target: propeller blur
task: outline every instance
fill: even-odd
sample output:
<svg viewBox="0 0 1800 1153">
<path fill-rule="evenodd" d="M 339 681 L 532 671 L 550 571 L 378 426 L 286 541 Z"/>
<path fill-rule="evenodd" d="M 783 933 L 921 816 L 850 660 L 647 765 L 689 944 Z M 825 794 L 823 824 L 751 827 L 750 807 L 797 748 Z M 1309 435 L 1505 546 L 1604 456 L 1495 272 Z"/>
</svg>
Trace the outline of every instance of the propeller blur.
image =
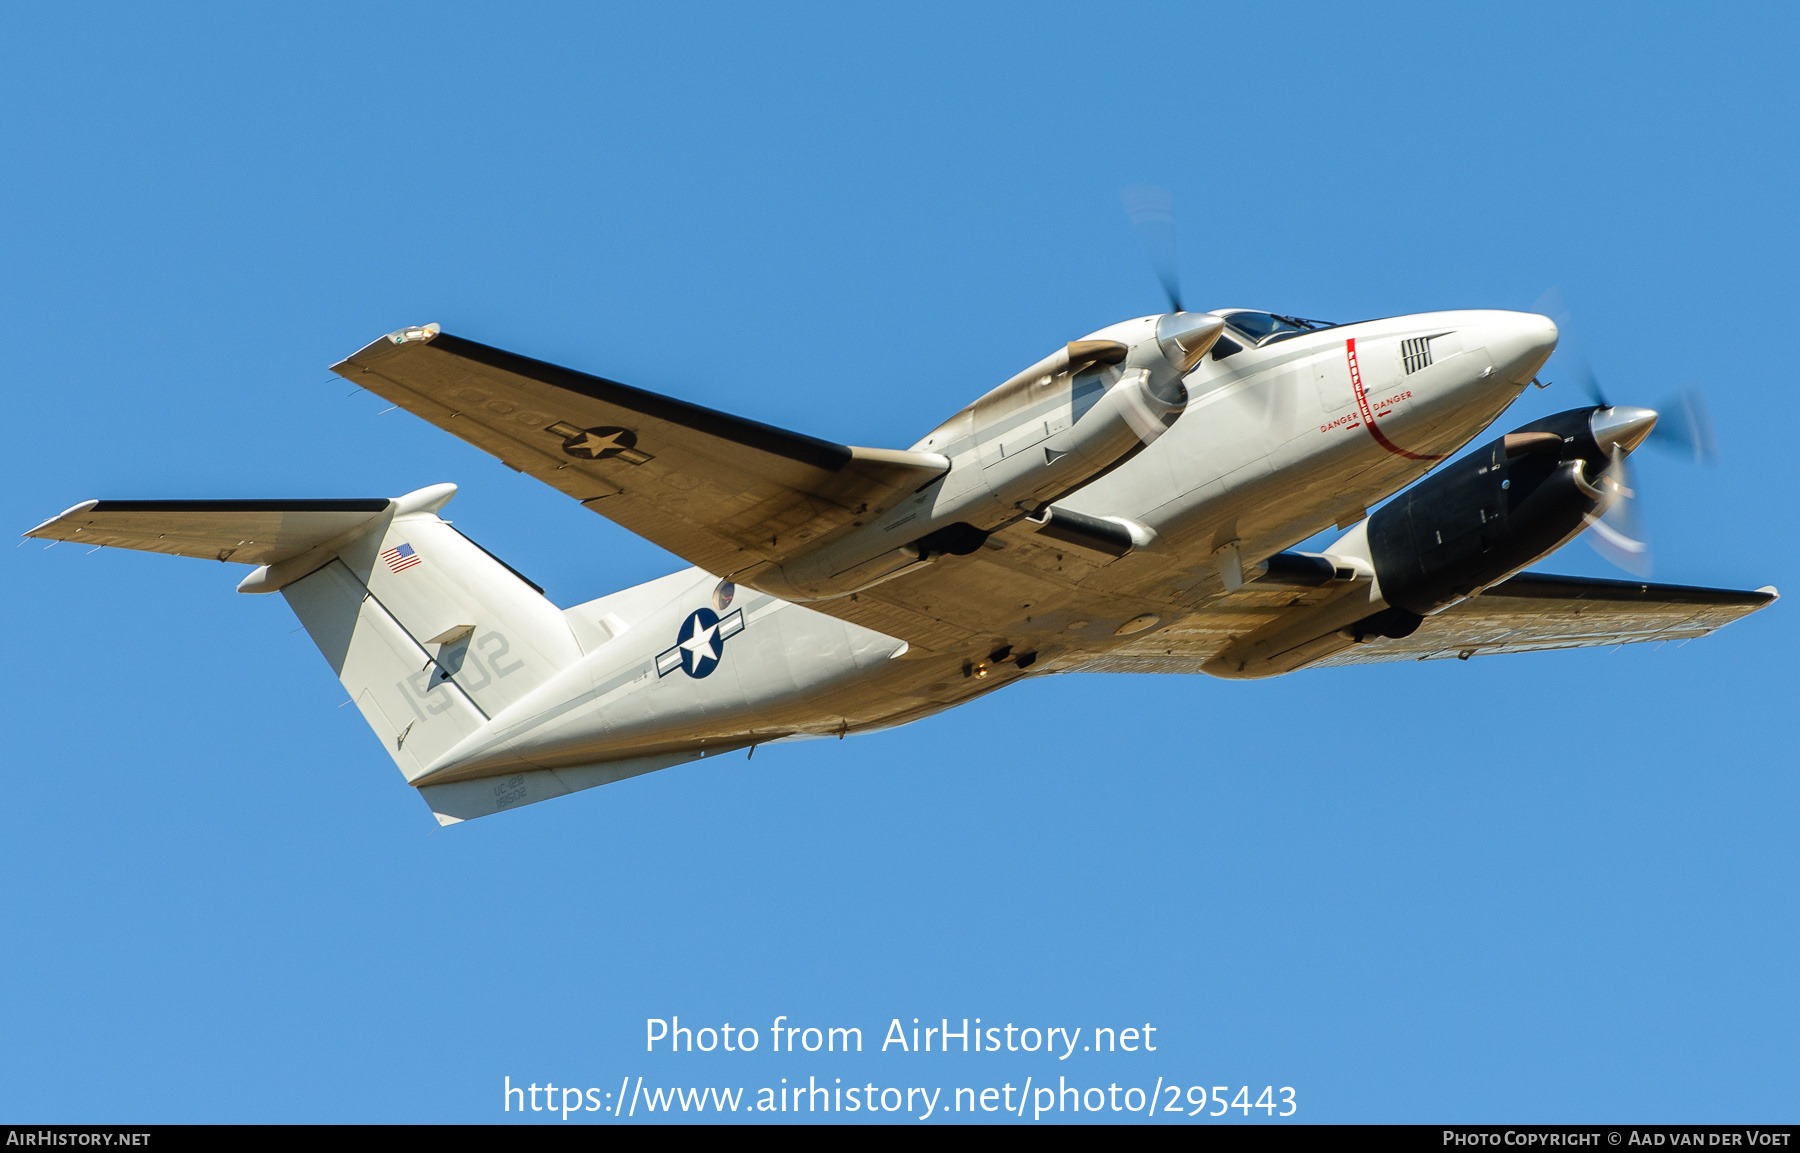
<svg viewBox="0 0 1800 1153">
<path fill-rule="evenodd" d="M 1703 393 L 1697 386 L 1688 386 L 1666 401 L 1659 412 L 1634 408 L 1627 411 L 1650 414 L 1650 425 L 1618 455 L 1611 471 L 1612 485 L 1621 496 L 1603 514 L 1592 518 L 1587 539 L 1593 549 L 1616 566 L 1645 578 L 1653 570 L 1653 554 L 1643 522 L 1639 492 L 1623 457 L 1644 442 L 1700 465 L 1716 464 L 1718 457 L 1717 439 Z M 1571 318 L 1559 289 L 1552 287 L 1539 298 L 1537 309 L 1553 317 L 1566 338 L 1558 353 L 1580 390 L 1598 406 L 1612 407 L 1584 353 L 1565 335 L 1571 330 Z"/>
</svg>

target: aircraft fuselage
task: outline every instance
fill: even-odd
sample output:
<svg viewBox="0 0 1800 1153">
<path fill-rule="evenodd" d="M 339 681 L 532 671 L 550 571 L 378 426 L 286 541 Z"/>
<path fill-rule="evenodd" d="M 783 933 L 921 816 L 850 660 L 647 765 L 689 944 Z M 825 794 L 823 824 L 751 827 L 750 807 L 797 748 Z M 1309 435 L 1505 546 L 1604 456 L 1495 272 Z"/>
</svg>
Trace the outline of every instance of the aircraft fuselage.
<svg viewBox="0 0 1800 1153">
<path fill-rule="evenodd" d="M 931 558 L 932 568 L 959 566 L 961 580 L 929 583 L 904 571 L 881 588 L 927 622 L 955 596 L 958 618 L 989 622 L 981 636 L 945 627 L 943 640 L 926 649 L 694 569 L 565 611 L 586 650 L 578 660 L 449 751 L 414 782 L 455 780 L 510 769 L 552 768 L 677 752 L 710 753 L 784 738 L 839 735 L 905 723 L 1030 675 L 1071 668 L 1170 625 L 1195 608 L 1235 594 L 1248 566 L 1333 526 L 1346 527 L 1479 435 L 1518 396 L 1555 348 L 1556 328 L 1542 316 L 1498 311 L 1421 313 L 1251 341 L 1234 329 L 1185 377 L 1186 409 L 1128 457 L 1049 505 L 1080 518 L 1121 526 L 1133 547 L 1118 557 L 1046 534 L 1024 507 L 997 507 L 1001 522 L 965 553 Z M 985 423 L 974 404 L 913 446 L 951 460 L 945 479 L 882 515 L 898 541 L 944 505 L 968 508 L 972 493 L 1004 491 L 1009 459 L 1053 460 L 1087 396 L 1100 397 L 1122 370 L 1095 364 L 1060 395 L 1035 406 L 1028 395 Z M 1083 339 L 1138 346 L 1149 340 L 1159 317 L 1113 324 Z M 590 623 L 629 605 L 630 628 L 598 635 Z"/>
</svg>

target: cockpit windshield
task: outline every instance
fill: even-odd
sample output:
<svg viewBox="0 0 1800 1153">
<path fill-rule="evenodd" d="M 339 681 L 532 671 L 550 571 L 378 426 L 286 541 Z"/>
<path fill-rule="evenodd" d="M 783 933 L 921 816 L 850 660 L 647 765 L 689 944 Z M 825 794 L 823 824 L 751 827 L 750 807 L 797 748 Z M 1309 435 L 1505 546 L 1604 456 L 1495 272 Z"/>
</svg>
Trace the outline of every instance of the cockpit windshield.
<svg viewBox="0 0 1800 1153">
<path fill-rule="evenodd" d="M 1335 327 L 1333 323 L 1251 310 L 1230 310 L 1218 313 L 1230 326 L 1246 337 L 1253 347 L 1310 332 Z"/>
</svg>

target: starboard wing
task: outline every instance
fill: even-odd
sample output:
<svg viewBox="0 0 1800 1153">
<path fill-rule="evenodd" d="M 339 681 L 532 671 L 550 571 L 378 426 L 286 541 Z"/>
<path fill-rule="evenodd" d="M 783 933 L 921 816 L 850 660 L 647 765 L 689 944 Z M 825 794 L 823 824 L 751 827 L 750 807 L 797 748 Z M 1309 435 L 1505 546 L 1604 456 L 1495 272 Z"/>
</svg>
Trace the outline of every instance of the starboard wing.
<svg viewBox="0 0 1800 1153">
<path fill-rule="evenodd" d="M 1525 573 L 1516 575 L 1423 621 L 1407 638 L 1370 637 L 1354 645 L 1347 640 L 1333 652 L 1298 667 L 1313 668 L 1400 661 L 1457 658 L 1565 648 L 1598 647 L 1701 638 L 1777 600 L 1775 588 L 1746 591 Z M 1195 673 L 1237 638 L 1280 626 L 1284 616 L 1300 617 L 1317 609 L 1316 597 L 1330 590 L 1259 589 L 1253 582 L 1237 596 L 1221 599 L 1144 638 L 1070 665 L 1070 671 L 1154 673 Z M 1272 608 L 1269 601 L 1290 599 L 1289 608 Z"/>
<path fill-rule="evenodd" d="M 1774 602 L 1779 596 L 1773 587 L 1748 591 L 1561 576 L 1528 572 L 1516 575 L 1425 620 L 1411 636 L 1402 639 L 1373 638 L 1315 663 L 1312 668 L 1410 660 L 1429 660 L 1532 651 L 1697 639 Z"/>
</svg>

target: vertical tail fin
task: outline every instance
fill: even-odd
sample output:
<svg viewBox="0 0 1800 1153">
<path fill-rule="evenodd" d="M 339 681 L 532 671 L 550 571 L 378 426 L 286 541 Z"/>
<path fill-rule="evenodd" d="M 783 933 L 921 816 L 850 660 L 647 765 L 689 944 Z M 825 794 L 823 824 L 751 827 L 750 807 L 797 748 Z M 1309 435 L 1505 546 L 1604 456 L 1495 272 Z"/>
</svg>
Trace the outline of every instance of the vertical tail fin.
<svg viewBox="0 0 1800 1153">
<path fill-rule="evenodd" d="M 437 512 L 455 494 L 455 486 L 441 485 L 397 499 L 389 512 L 330 554 L 305 557 L 306 574 L 257 572 L 245 587 L 278 586 L 408 781 L 416 778 L 430 763 L 491 718 L 579 657 L 580 649 L 562 613 L 535 586 L 439 518 Z"/>
</svg>

